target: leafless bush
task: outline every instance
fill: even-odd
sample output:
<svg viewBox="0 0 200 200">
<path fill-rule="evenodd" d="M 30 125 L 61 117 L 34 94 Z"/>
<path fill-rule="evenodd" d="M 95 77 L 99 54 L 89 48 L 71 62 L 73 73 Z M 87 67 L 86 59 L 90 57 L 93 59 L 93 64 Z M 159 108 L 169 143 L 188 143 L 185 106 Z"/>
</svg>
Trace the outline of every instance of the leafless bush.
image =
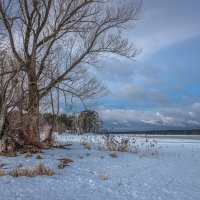
<svg viewBox="0 0 200 200">
<path fill-rule="evenodd" d="M 146 157 L 151 156 L 159 156 L 159 151 L 155 148 L 155 144 L 151 142 L 149 142 L 146 146 L 144 152 L 143 151 L 142 156 L 148 156 Z"/>
<path fill-rule="evenodd" d="M 89 135 L 80 135 L 80 144 L 86 149 L 92 149 L 90 148 L 96 149 L 101 151 L 120 152 L 124 152 L 137 153 L 141 155 L 142 157 L 143 155 L 150 156 L 158 156 L 159 154 L 158 150 L 157 149 L 157 143 L 155 140 L 151 140 L 146 138 L 138 138 L 136 141 L 135 137 L 124 135 L 105 134 L 105 135 L 92 135 L 87 134 Z M 68 142 L 73 143 L 74 141 L 72 137 L 73 136 L 69 136 L 69 140 L 65 141 L 68 143 Z"/>
<path fill-rule="evenodd" d="M 110 135 L 108 134 L 104 136 L 105 142 L 106 145 L 108 150 L 111 151 L 129 152 L 129 141 L 127 137 L 126 139 L 124 138 L 121 140 L 117 140 L 117 139 L 114 135 Z"/>
<path fill-rule="evenodd" d="M 121 136 L 110 135 L 106 135 L 102 138 L 104 138 L 106 149 L 110 151 L 128 152 L 135 153 L 140 153 L 140 155 L 145 156 L 158 156 L 159 154 L 159 153 L 156 147 L 156 141 L 152 141 L 147 138 L 143 141 L 142 140 L 140 145 L 133 137 Z"/>
<path fill-rule="evenodd" d="M 92 142 L 91 138 L 87 137 L 82 139 L 80 144 L 85 148 L 83 149 L 86 149 L 90 150 L 92 147 L 93 142 Z"/>
</svg>

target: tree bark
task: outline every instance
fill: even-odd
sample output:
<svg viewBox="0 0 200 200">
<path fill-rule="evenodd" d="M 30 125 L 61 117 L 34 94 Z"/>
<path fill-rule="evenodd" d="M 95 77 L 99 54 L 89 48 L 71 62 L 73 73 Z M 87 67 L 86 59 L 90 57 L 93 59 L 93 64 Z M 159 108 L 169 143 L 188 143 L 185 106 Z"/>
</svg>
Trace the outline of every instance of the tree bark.
<svg viewBox="0 0 200 200">
<path fill-rule="evenodd" d="M 35 76 L 33 74 L 29 74 L 29 88 L 28 111 L 28 126 L 27 135 L 28 133 L 27 141 L 25 141 L 29 144 L 38 146 L 40 142 L 39 123 L 39 95 L 37 83 Z"/>
<path fill-rule="evenodd" d="M 5 117 L 6 116 L 0 115 L 0 140 L 2 138 L 4 131 Z"/>
<path fill-rule="evenodd" d="M 0 116 L 0 152 L 4 152 L 6 147 L 5 146 L 5 140 L 3 139 L 4 131 L 5 117 L 1 115 Z"/>
<path fill-rule="evenodd" d="M 5 128 L 6 114 L 6 110 L 5 105 L 0 105 L 0 138 L 1 140 L 4 134 L 4 130 L 5 132 L 4 128 Z"/>
</svg>

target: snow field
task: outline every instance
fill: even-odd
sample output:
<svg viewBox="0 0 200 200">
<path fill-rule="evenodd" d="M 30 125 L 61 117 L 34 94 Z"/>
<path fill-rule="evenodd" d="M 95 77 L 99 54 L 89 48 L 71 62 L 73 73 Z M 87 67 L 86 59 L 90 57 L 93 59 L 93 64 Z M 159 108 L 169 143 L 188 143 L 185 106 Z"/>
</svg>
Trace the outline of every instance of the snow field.
<svg viewBox="0 0 200 200">
<path fill-rule="evenodd" d="M 147 200 L 169 200 L 173 199 L 178 200 L 200 200 L 200 141 L 194 140 L 186 140 L 174 138 L 168 139 L 157 139 L 157 142 L 153 139 L 128 136 L 130 141 L 129 148 L 131 152 L 117 152 L 117 157 L 111 157 L 109 151 L 107 151 L 105 141 L 100 135 L 91 135 L 87 134 L 82 136 L 65 134 L 55 136 L 57 143 L 61 144 L 71 143 L 68 149 L 53 149 L 45 151 L 41 155 L 43 159 L 39 160 L 35 159 L 36 155 L 26 158 L 23 156 L 13 157 L 0 157 L 0 164 L 4 163 L 7 171 L 13 169 L 20 164 L 25 168 L 30 168 L 40 163 L 53 169 L 56 175 L 52 176 L 38 176 L 33 178 L 23 177 L 16 178 L 9 176 L 0 177 L 0 200 L 9 200 L 13 199 L 28 200 L 26 199 L 34 200 L 77 199 L 91 200 L 95 199 L 99 200 L 103 199 L 116 200 L 131 200 L 136 199 Z M 63 169 L 58 169 L 59 158 L 70 158 L 74 161 Z M 147 153 L 149 148 L 159 152 L 154 155 Z M 91 149 L 84 148 L 83 144 L 84 142 L 92 145 Z M 108 176 L 108 180 L 101 180 L 102 175 Z M 137 152 L 133 153 L 130 149 L 137 147 Z M 124 136 L 117 136 L 118 141 L 124 139 Z"/>
</svg>

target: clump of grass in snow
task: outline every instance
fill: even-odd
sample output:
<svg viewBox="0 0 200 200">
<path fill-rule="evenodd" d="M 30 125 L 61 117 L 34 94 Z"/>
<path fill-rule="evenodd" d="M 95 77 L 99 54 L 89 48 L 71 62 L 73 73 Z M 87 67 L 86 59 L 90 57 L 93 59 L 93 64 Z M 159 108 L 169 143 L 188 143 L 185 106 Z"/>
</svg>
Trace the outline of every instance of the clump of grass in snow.
<svg viewBox="0 0 200 200">
<path fill-rule="evenodd" d="M 84 148 L 85 149 L 90 150 L 92 147 L 90 143 L 85 141 L 83 142 L 81 142 L 81 144 Z"/>
<path fill-rule="evenodd" d="M 100 175 L 100 179 L 103 180 L 109 180 L 111 178 L 104 172 Z"/>
<path fill-rule="evenodd" d="M 11 151 L 7 152 L 3 153 L 5 152 L 2 153 L 1 151 L 0 156 L 9 157 L 16 157 L 17 155 L 17 153 L 15 152 L 9 152 Z"/>
<path fill-rule="evenodd" d="M 16 168 L 16 169 L 9 172 L 8 175 L 10 175 L 14 177 L 18 177 L 22 176 L 33 177 L 43 175 L 49 176 L 53 176 L 55 174 L 52 169 L 49 168 L 44 166 L 43 164 L 40 164 L 35 167 L 36 168 L 30 169 L 26 169 Z"/>
<path fill-rule="evenodd" d="M 4 170 L 2 169 L 0 169 L 0 177 L 3 176 L 7 175 L 6 174 Z"/>
<path fill-rule="evenodd" d="M 68 158 L 64 158 L 62 159 L 57 159 L 60 160 L 59 165 L 58 163 L 58 168 L 61 169 L 62 169 L 66 166 L 70 166 L 68 165 L 71 161 L 72 162 L 74 161 Z"/>
<path fill-rule="evenodd" d="M 32 153 L 28 152 L 27 153 L 26 152 L 24 156 L 25 158 L 32 157 Z"/>
<path fill-rule="evenodd" d="M 40 155 L 36 155 L 36 159 L 42 159 L 42 156 Z"/>
<path fill-rule="evenodd" d="M 23 167 L 23 165 L 21 163 L 16 167 L 19 168 Z"/>
<path fill-rule="evenodd" d="M 111 152 L 109 155 L 114 158 L 117 158 L 118 156 L 116 152 Z"/>
<path fill-rule="evenodd" d="M 7 175 L 6 174 L 3 168 L 2 170 L 2 166 L 3 167 L 7 164 L 3 163 L 0 165 L 0 177 L 3 176 Z"/>
</svg>

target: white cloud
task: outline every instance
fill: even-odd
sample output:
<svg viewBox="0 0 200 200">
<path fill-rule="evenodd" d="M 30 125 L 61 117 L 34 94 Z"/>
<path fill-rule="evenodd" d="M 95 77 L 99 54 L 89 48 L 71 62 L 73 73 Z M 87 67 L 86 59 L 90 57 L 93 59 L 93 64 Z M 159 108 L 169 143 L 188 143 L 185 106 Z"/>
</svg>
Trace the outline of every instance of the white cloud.
<svg viewBox="0 0 200 200">
<path fill-rule="evenodd" d="M 200 103 L 198 102 L 196 103 L 195 103 L 192 105 L 193 109 L 198 110 L 200 110 Z"/>
</svg>

